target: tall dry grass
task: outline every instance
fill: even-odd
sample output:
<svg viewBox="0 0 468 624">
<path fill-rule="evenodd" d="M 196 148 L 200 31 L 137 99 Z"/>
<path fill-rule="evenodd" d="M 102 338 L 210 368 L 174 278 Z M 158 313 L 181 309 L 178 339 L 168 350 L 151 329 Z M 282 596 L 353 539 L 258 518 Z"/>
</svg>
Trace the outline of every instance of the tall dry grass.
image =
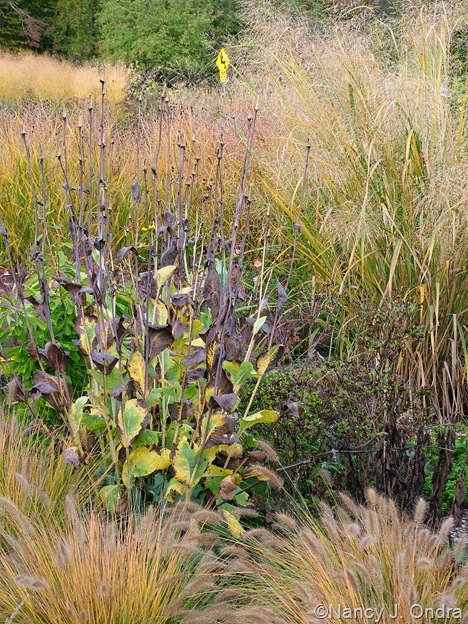
<svg viewBox="0 0 468 624">
<path fill-rule="evenodd" d="M 131 189 L 137 177 L 143 187 L 146 178 L 149 204 L 159 203 L 163 209 L 174 199 L 174 191 L 181 166 L 180 145 L 184 143 L 183 180 L 207 222 L 211 220 L 217 208 L 215 196 L 219 149 L 222 142 L 223 195 L 227 214 L 232 214 L 236 204 L 242 169 L 242 160 L 245 149 L 243 138 L 247 132 L 249 115 L 253 113 L 254 99 L 246 94 L 234 102 L 225 103 L 217 94 L 201 93 L 191 107 L 186 95 L 181 95 L 175 103 L 168 96 L 156 108 L 138 115 L 138 105 L 126 112 L 107 101 L 107 82 L 103 118 L 100 98 L 91 102 L 67 102 L 65 109 L 52 103 L 26 103 L 17 110 L 0 109 L 0 140 L 9 147 L 0 154 L 0 194 L 2 198 L 1 215 L 10 236 L 13 251 L 18 258 L 28 253 L 34 237 L 34 199 L 30 186 L 24 138 L 30 150 L 35 192 L 38 197 L 44 192 L 47 200 L 50 252 L 68 238 L 68 218 L 63 175 L 58 156 L 64 157 L 65 142 L 73 208 L 78 211 L 81 165 L 82 161 L 87 198 L 86 207 L 95 213 L 99 202 L 101 125 L 103 129 L 102 138 L 105 147 L 102 168 L 110 214 L 110 225 L 116 246 L 134 240 L 137 211 Z M 66 115 L 66 140 L 64 140 L 64 110 Z M 41 165 L 44 170 L 44 185 L 42 184 Z"/>
<path fill-rule="evenodd" d="M 0 52 L 0 101 L 61 101 L 68 98 L 92 98 L 98 96 L 100 89 L 100 78 L 106 79 L 108 99 L 112 102 L 123 102 L 128 89 L 128 73 L 123 65 L 116 64 L 112 65 L 108 64 L 99 68 L 91 64 L 76 66 L 66 61 L 51 57 L 32 53 L 13 54 L 5 52 Z"/>
<path fill-rule="evenodd" d="M 254 217 L 270 209 L 276 226 L 273 259 L 291 249 L 294 222 L 302 228 L 297 245 L 299 263 L 321 291 L 328 295 L 334 306 L 332 351 L 338 355 L 353 345 L 353 322 L 362 306 L 391 306 L 394 297 L 420 303 L 419 319 L 424 329 L 421 340 L 407 346 L 397 369 L 406 383 L 433 392 L 432 408 L 440 422 L 462 419 L 467 410 L 468 358 L 466 339 L 468 320 L 468 240 L 465 181 L 467 172 L 466 92 L 452 92 L 449 49 L 453 33 L 466 27 L 468 12 L 467 2 L 411 5 L 401 19 L 386 23 L 374 18 L 316 26 L 276 9 L 270 2 L 247 2 L 245 8 L 249 26 L 245 40 L 231 50 L 233 73 L 226 99 L 216 91 L 180 92 L 162 102 L 158 112 L 123 116 L 121 110 L 107 106 L 104 124 L 105 161 L 103 167 L 111 227 L 116 245 L 133 244 L 140 208 L 133 200 L 131 189 L 135 179 L 147 180 L 148 200 L 164 209 L 174 199 L 175 182 L 182 168 L 188 196 L 204 220 L 210 221 L 215 213 L 217 157 L 223 142 L 222 190 L 226 219 L 236 206 L 248 119 L 257 100 L 260 106 L 247 192 L 252 195 L 252 229 L 259 220 Z M 0 153 L 2 216 L 17 258 L 29 251 L 34 231 L 33 200 L 29 185 L 22 129 L 30 146 L 36 190 L 41 186 L 40 161 L 43 157 L 49 225 L 49 250 L 57 249 L 65 241 L 68 218 L 62 172 L 57 159 L 64 145 L 62 110 L 41 104 L 27 105 L 15 112 L 4 110 L 1 115 L 0 139 L 8 148 Z M 91 124 L 86 105 L 74 104 L 67 113 L 67 150 L 72 201 L 76 209 L 80 180 L 80 131 L 84 147 L 84 177 L 89 198 L 87 209 L 96 212 L 99 201 L 100 107 L 96 100 Z M 258 234 L 255 230 L 251 238 L 254 247 Z M 182 162 L 179 144 L 185 144 Z"/>
<path fill-rule="evenodd" d="M 261 126 L 263 141 L 257 148 L 256 180 L 286 242 L 293 243 L 283 224 L 299 223 L 301 231 L 297 247 L 305 267 L 334 301 L 337 337 L 332 346 L 345 350 L 352 341 L 351 327 L 360 307 L 390 305 L 394 297 L 420 304 L 419 319 L 424 328 L 422 339 L 405 349 L 398 367 L 404 381 L 434 392 L 434 409 L 442 422 L 463 418 L 467 408 L 468 362 L 466 340 L 468 321 L 468 234 L 466 177 L 467 173 L 467 92 L 452 91 L 450 44 L 453 34 L 467 28 L 468 3 L 444 3 L 411 7 L 398 21 L 384 23 L 377 19 L 352 20 L 321 31 L 272 9 L 270 4 L 249 3 L 247 8 L 253 24 L 249 50 L 256 68 L 250 79 L 251 86 L 263 67 L 271 68 L 257 79 L 261 105 L 267 109 L 267 122 Z"/>
</svg>

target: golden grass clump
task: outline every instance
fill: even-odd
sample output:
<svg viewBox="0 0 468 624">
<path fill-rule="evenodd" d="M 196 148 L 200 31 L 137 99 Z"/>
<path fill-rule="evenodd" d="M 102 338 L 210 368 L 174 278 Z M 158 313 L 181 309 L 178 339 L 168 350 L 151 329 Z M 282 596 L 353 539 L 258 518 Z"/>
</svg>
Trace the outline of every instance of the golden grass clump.
<svg viewBox="0 0 468 624">
<path fill-rule="evenodd" d="M 124 66 L 119 64 L 112 65 L 108 64 L 99 68 L 90 64 L 76 66 L 66 61 L 51 57 L 32 53 L 15 54 L 0 52 L 0 100 L 7 101 L 21 100 L 28 101 L 39 101 L 43 100 L 60 101 L 69 98 L 96 98 L 99 94 L 101 77 L 105 78 L 107 86 L 107 96 L 110 102 L 118 103 L 124 101 L 128 88 L 128 74 Z"/>
<path fill-rule="evenodd" d="M 112 622 L 131 622 L 136 624 L 181 621 L 196 609 L 200 609 L 213 589 L 214 573 L 222 567 L 209 552 L 198 545 L 198 538 L 202 536 L 202 525 L 190 518 L 193 510 L 177 507 L 165 513 L 150 508 L 145 515 L 111 520 L 92 512 L 83 516 L 75 511 L 73 500 L 69 498 L 70 518 L 61 524 L 55 520 L 47 524 L 28 519 L 34 528 L 33 535 L 25 532 L 17 515 L 6 510 L 9 520 L 8 527 L 3 526 L 0 531 L 0 616 L 3 621 L 26 621 L 31 624 L 45 622 L 108 624 Z"/>
<path fill-rule="evenodd" d="M 226 622 L 250 621 L 250 614 L 255 612 L 258 623 L 309 624 L 320 621 L 339 622 L 346 618 L 354 622 L 365 622 L 376 619 L 383 624 L 392 624 L 396 612 L 401 621 L 413 621 L 412 616 L 422 609 L 435 609 L 445 604 L 447 622 L 461 620 L 468 607 L 468 569 L 460 563 L 461 547 L 453 552 L 448 545 L 446 531 L 432 533 L 410 518 L 399 514 L 391 501 L 372 492 L 369 498 L 374 504 L 358 505 L 346 499 L 341 507 L 334 511 L 325 506 L 321 518 L 301 517 L 293 524 L 290 517 L 279 514 L 277 527 L 268 540 L 257 530 L 247 532 L 241 541 L 242 549 L 227 548 L 228 569 L 236 571 L 232 578 L 225 576 L 226 593 L 218 595 L 216 603 L 228 605 L 225 618 L 215 621 Z M 449 607 L 460 611 L 448 612 Z M 363 609 L 369 609 L 366 616 Z"/>
<path fill-rule="evenodd" d="M 25 518 L 31 517 L 47 526 L 50 521 L 60 522 L 65 515 L 65 503 L 67 495 L 73 489 L 77 504 L 81 507 L 90 496 L 89 478 L 84 467 L 74 471 L 70 466 L 65 466 L 56 442 L 43 436 L 40 442 L 34 433 L 28 434 L 28 430 L 19 423 L 17 419 L 7 413 L 1 407 L 0 412 L 0 493 L 1 507 L 17 513 L 18 517 Z M 34 431 L 34 422 L 37 422 L 38 428 L 43 428 L 39 421 L 34 421 L 28 429 Z M 24 520 L 25 526 L 30 524 L 28 520 Z"/>
</svg>

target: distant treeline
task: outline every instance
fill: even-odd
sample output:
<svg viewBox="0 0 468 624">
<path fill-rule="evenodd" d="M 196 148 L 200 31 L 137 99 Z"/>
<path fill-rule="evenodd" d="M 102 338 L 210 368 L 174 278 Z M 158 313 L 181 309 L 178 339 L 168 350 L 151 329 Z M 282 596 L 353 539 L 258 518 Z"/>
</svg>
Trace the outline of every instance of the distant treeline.
<svg viewBox="0 0 468 624">
<path fill-rule="evenodd" d="M 218 47 L 242 30 L 239 0 L 0 0 L 0 48 L 16 51 L 26 49 L 62 56 L 76 62 L 93 59 L 120 60 L 145 72 L 152 71 L 162 74 L 169 79 L 199 80 L 212 72 L 211 64 Z"/>
</svg>

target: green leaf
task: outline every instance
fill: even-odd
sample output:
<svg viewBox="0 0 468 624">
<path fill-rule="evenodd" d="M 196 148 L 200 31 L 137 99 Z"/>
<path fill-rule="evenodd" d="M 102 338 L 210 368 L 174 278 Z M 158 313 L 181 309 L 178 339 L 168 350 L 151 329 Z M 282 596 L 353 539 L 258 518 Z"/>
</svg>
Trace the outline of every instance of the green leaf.
<svg viewBox="0 0 468 624">
<path fill-rule="evenodd" d="M 253 328 L 253 334 L 254 336 L 258 333 L 268 317 L 264 316 L 259 318 L 255 321 Z"/>
<path fill-rule="evenodd" d="M 239 431 L 238 435 L 240 435 L 247 429 L 257 424 L 264 423 L 272 423 L 277 421 L 279 416 L 277 412 L 272 410 L 262 410 L 244 417 L 240 420 L 240 424 Z"/>
<path fill-rule="evenodd" d="M 89 400 L 89 396 L 80 397 L 72 404 L 69 415 L 69 421 L 71 425 L 74 435 L 77 436 L 80 427 L 82 422 L 83 416 L 83 409 L 86 404 Z"/>
<path fill-rule="evenodd" d="M 216 456 L 216 448 L 214 447 L 202 451 L 198 445 L 191 446 L 187 439 L 183 438 L 179 443 L 176 453 L 173 460 L 173 466 L 176 478 L 181 482 L 189 486 L 196 485 Z"/>
<path fill-rule="evenodd" d="M 106 507 L 112 514 L 116 511 L 117 505 L 122 493 L 122 488 L 118 485 L 107 485 L 99 490 L 99 496 Z"/>
<path fill-rule="evenodd" d="M 169 482 L 166 490 L 165 497 L 170 503 L 174 502 L 175 495 L 178 494 L 182 495 L 186 493 L 188 489 L 186 485 L 182 484 L 181 482 L 174 478 L 172 478 Z"/>
<path fill-rule="evenodd" d="M 141 446 L 147 446 L 149 447 L 153 445 L 159 445 L 161 441 L 162 435 L 161 431 L 145 430 L 135 439 L 132 445 L 132 448 L 137 448 Z"/>
<path fill-rule="evenodd" d="M 250 379 L 259 377 L 253 366 L 250 362 L 243 361 L 240 365 L 236 362 L 225 361 L 223 364 L 223 368 L 229 373 L 230 379 L 233 385 L 237 387 L 244 383 Z"/>
<path fill-rule="evenodd" d="M 122 480 L 127 487 L 131 487 L 135 479 L 139 477 L 145 477 L 158 470 L 166 470 L 171 464 L 171 458 L 169 449 L 164 449 L 159 453 L 142 446 L 132 451 L 129 456 L 128 460 L 124 464 L 122 472 Z"/>
<path fill-rule="evenodd" d="M 188 423 L 181 424 L 175 421 L 171 421 L 169 425 L 166 430 L 166 447 L 171 448 L 175 442 L 183 438 L 189 438 L 193 431 L 192 427 Z M 177 432 L 177 440 L 174 439 Z"/>
<path fill-rule="evenodd" d="M 168 265 L 157 270 L 155 276 L 155 280 L 157 284 L 158 290 L 165 284 L 168 279 L 170 279 L 177 269 L 176 265 Z"/>
<path fill-rule="evenodd" d="M 103 417 L 90 414 L 86 414 L 82 419 L 82 423 L 88 430 L 93 431 L 102 431 L 106 429 L 106 423 Z"/>
<path fill-rule="evenodd" d="M 140 432 L 147 417 L 147 413 L 145 409 L 138 405 L 137 399 L 131 399 L 126 402 L 122 416 L 122 410 L 119 410 L 117 418 L 117 427 L 121 443 L 127 449 Z"/>
</svg>

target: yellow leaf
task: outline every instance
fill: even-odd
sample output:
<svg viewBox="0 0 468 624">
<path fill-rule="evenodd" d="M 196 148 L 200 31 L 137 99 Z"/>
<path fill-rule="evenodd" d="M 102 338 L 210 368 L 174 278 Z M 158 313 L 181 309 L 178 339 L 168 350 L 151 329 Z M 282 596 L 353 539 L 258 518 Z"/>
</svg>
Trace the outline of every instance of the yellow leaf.
<svg viewBox="0 0 468 624">
<path fill-rule="evenodd" d="M 229 533 L 235 538 L 241 537 L 245 532 L 245 531 L 239 522 L 232 513 L 226 510 L 222 510 L 223 515 L 224 515 Z"/>
<path fill-rule="evenodd" d="M 131 359 L 128 363 L 128 371 L 131 378 L 139 384 L 141 392 L 144 393 L 145 381 L 145 362 L 143 357 L 139 351 L 136 351 L 133 355 Z"/>
<path fill-rule="evenodd" d="M 185 485 L 181 483 L 176 479 L 172 478 L 169 482 L 165 497 L 170 503 L 174 502 L 174 497 L 177 493 L 181 495 L 185 494 L 188 489 Z"/>
<path fill-rule="evenodd" d="M 221 428 L 225 425 L 225 416 L 221 414 L 212 414 L 209 416 L 205 416 L 202 421 L 201 425 L 202 439 L 208 440 L 215 430 Z"/>
<path fill-rule="evenodd" d="M 147 417 L 147 413 L 145 409 L 138 405 L 137 399 L 131 399 L 126 402 L 123 412 L 119 410 L 116 420 L 118 434 L 121 442 L 124 448 L 129 448 L 134 439 L 138 436 L 142 429 L 145 421 Z"/>
<path fill-rule="evenodd" d="M 157 284 L 158 290 L 165 284 L 167 280 L 171 278 L 177 268 L 175 265 L 168 265 L 157 270 L 155 274 L 155 279 Z"/>
<path fill-rule="evenodd" d="M 223 451 L 228 457 L 233 458 L 241 458 L 243 454 L 243 449 L 242 444 L 238 443 L 231 444 L 233 445 L 222 444 L 217 447 L 218 452 Z"/>
<path fill-rule="evenodd" d="M 195 444 L 191 445 L 185 437 L 180 440 L 177 450 L 172 462 L 176 478 L 180 481 L 190 486 L 196 485 L 204 475 L 206 470 L 216 457 L 216 447 L 202 450 L 201 447 Z"/>
<path fill-rule="evenodd" d="M 205 343 L 202 338 L 194 338 L 190 343 L 192 347 L 205 347 Z"/>
<path fill-rule="evenodd" d="M 256 369 L 258 374 L 262 376 L 269 370 L 275 366 L 282 356 L 284 352 L 284 348 L 283 345 L 276 345 L 267 351 L 259 355 L 256 361 Z"/>
<path fill-rule="evenodd" d="M 233 470 L 231 469 L 223 468 L 215 465 L 211 465 L 207 470 L 205 474 L 208 476 L 220 476 L 225 477 L 233 474 Z M 240 475 L 236 474 L 236 478 L 237 476 L 240 482 L 241 479 Z"/>
<path fill-rule="evenodd" d="M 122 474 L 122 480 L 127 487 L 131 487 L 136 477 L 144 477 L 149 475 L 158 470 L 164 470 L 171 465 L 170 449 L 163 449 L 160 454 L 151 450 L 147 447 L 141 446 L 132 451 L 129 456 L 128 462 L 126 461 L 123 467 Z"/>
</svg>

